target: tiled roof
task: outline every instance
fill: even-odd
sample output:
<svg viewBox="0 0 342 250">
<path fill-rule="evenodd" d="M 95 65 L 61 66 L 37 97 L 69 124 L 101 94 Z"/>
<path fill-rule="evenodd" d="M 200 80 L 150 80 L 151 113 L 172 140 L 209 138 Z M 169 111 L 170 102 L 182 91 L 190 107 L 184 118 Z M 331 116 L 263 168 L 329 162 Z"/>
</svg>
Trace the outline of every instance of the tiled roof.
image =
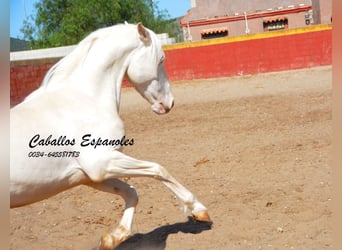
<svg viewBox="0 0 342 250">
<path fill-rule="evenodd" d="M 288 17 L 282 16 L 278 17 L 274 17 L 266 18 L 262 21 L 265 23 L 268 23 L 280 21 L 284 21 L 288 19 L 286 18 Z"/>
<path fill-rule="evenodd" d="M 216 34 L 221 33 L 228 32 L 228 28 L 226 27 L 220 27 L 218 28 L 205 29 L 203 30 L 201 32 L 202 35 L 212 34 Z"/>
</svg>

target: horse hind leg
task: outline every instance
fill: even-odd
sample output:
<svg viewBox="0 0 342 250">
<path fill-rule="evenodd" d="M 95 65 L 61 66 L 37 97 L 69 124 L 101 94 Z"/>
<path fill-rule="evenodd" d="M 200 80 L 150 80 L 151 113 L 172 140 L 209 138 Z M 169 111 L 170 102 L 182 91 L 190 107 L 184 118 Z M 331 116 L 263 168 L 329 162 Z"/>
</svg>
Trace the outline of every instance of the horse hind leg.
<svg viewBox="0 0 342 250">
<path fill-rule="evenodd" d="M 103 236 L 102 237 L 99 244 L 99 249 L 102 250 L 112 249 L 121 243 L 129 237 L 131 233 L 133 219 L 135 208 L 138 202 L 138 197 L 136 191 L 133 186 L 130 185 L 117 179 L 107 179 L 100 183 L 92 183 L 88 185 L 99 190 L 120 195 L 124 199 L 125 203 L 125 209 L 122 217 L 118 226 L 110 233 Z"/>
</svg>

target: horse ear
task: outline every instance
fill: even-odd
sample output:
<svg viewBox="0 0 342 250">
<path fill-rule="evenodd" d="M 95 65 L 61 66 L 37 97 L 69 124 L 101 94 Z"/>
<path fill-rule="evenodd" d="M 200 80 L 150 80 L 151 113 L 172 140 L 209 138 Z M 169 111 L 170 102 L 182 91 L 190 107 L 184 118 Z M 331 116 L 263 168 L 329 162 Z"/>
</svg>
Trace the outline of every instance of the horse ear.
<svg viewBox="0 0 342 250">
<path fill-rule="evenodd" d="M 138 32 L 140 36 L 140 38 L 146 46 L 150 45 L 151 43 L 151 38 L 149 33 L 140 21 L 137 25 Z"/>
</svg>

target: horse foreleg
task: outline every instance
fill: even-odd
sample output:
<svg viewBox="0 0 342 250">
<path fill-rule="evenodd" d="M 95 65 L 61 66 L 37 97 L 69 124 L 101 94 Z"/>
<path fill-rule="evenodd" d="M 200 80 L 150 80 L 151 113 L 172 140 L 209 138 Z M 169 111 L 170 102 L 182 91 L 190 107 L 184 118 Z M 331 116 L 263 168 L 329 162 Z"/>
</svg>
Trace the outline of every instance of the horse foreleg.
<svg viewBox="0 0 342 250">
<path fill-rule="evenodd" d="M 113 230 L 110 234 L 105 235 L 100 239 L 99 249 L 104 250 L 110 249 L 111 250 L 129 237 L 131 233 L 133 219 L 135 208 L 138 202 L 138 197 L 136 191 L 133 186 L 130 185 L 117 179 L 107 179 L 100 183 L 92 183 L 88 185 L 99 190 L 120 195 L 124 199 L 125 203 L 125 209 L 123 215 L 119 224 L 117 228 Z"/>
<path fill-rule="evenodd" d="M 167 170 L 159 164 L 151 162 L 139 160 L 128 156 L 118 151 L 113 151 L 107 165 L 102 173 L 104 179 L 116 177 L 152 177 L 161 181 L 177 196 L 192 213 L 195 220 L 200 221 L 207 222 L 211 222 L 207 209 L 203 204 L 199 202 L 193 194 L 182 185 L 173 177 L 169 174 Z"/>
</svg>

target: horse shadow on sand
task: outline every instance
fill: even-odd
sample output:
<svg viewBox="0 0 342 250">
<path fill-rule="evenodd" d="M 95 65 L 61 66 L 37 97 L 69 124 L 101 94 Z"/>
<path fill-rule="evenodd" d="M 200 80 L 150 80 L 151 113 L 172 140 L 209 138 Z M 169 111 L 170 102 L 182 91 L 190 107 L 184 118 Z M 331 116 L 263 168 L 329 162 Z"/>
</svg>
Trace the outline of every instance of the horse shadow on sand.
<svg viewBox="0 0 342 250">
<path fill-rule="evenodd" d="M 140 250 L 164 250 L 166 246 L 167 237 L 171 234 L 175 234 L 180 232 L 185 233 L 197 234 L 212 228 L 212 223 L 204 223 L 195 221 L 192 217 L 188 216 L 188 221 L 184 222 L 177 223 L 170 225 L 165 225 L 157 228 L 152 231 L 144 234 L 138 233 L 133 235 L 115 248 L 112 250 L 133 250 L 131 249 Z"/>
</svg>

